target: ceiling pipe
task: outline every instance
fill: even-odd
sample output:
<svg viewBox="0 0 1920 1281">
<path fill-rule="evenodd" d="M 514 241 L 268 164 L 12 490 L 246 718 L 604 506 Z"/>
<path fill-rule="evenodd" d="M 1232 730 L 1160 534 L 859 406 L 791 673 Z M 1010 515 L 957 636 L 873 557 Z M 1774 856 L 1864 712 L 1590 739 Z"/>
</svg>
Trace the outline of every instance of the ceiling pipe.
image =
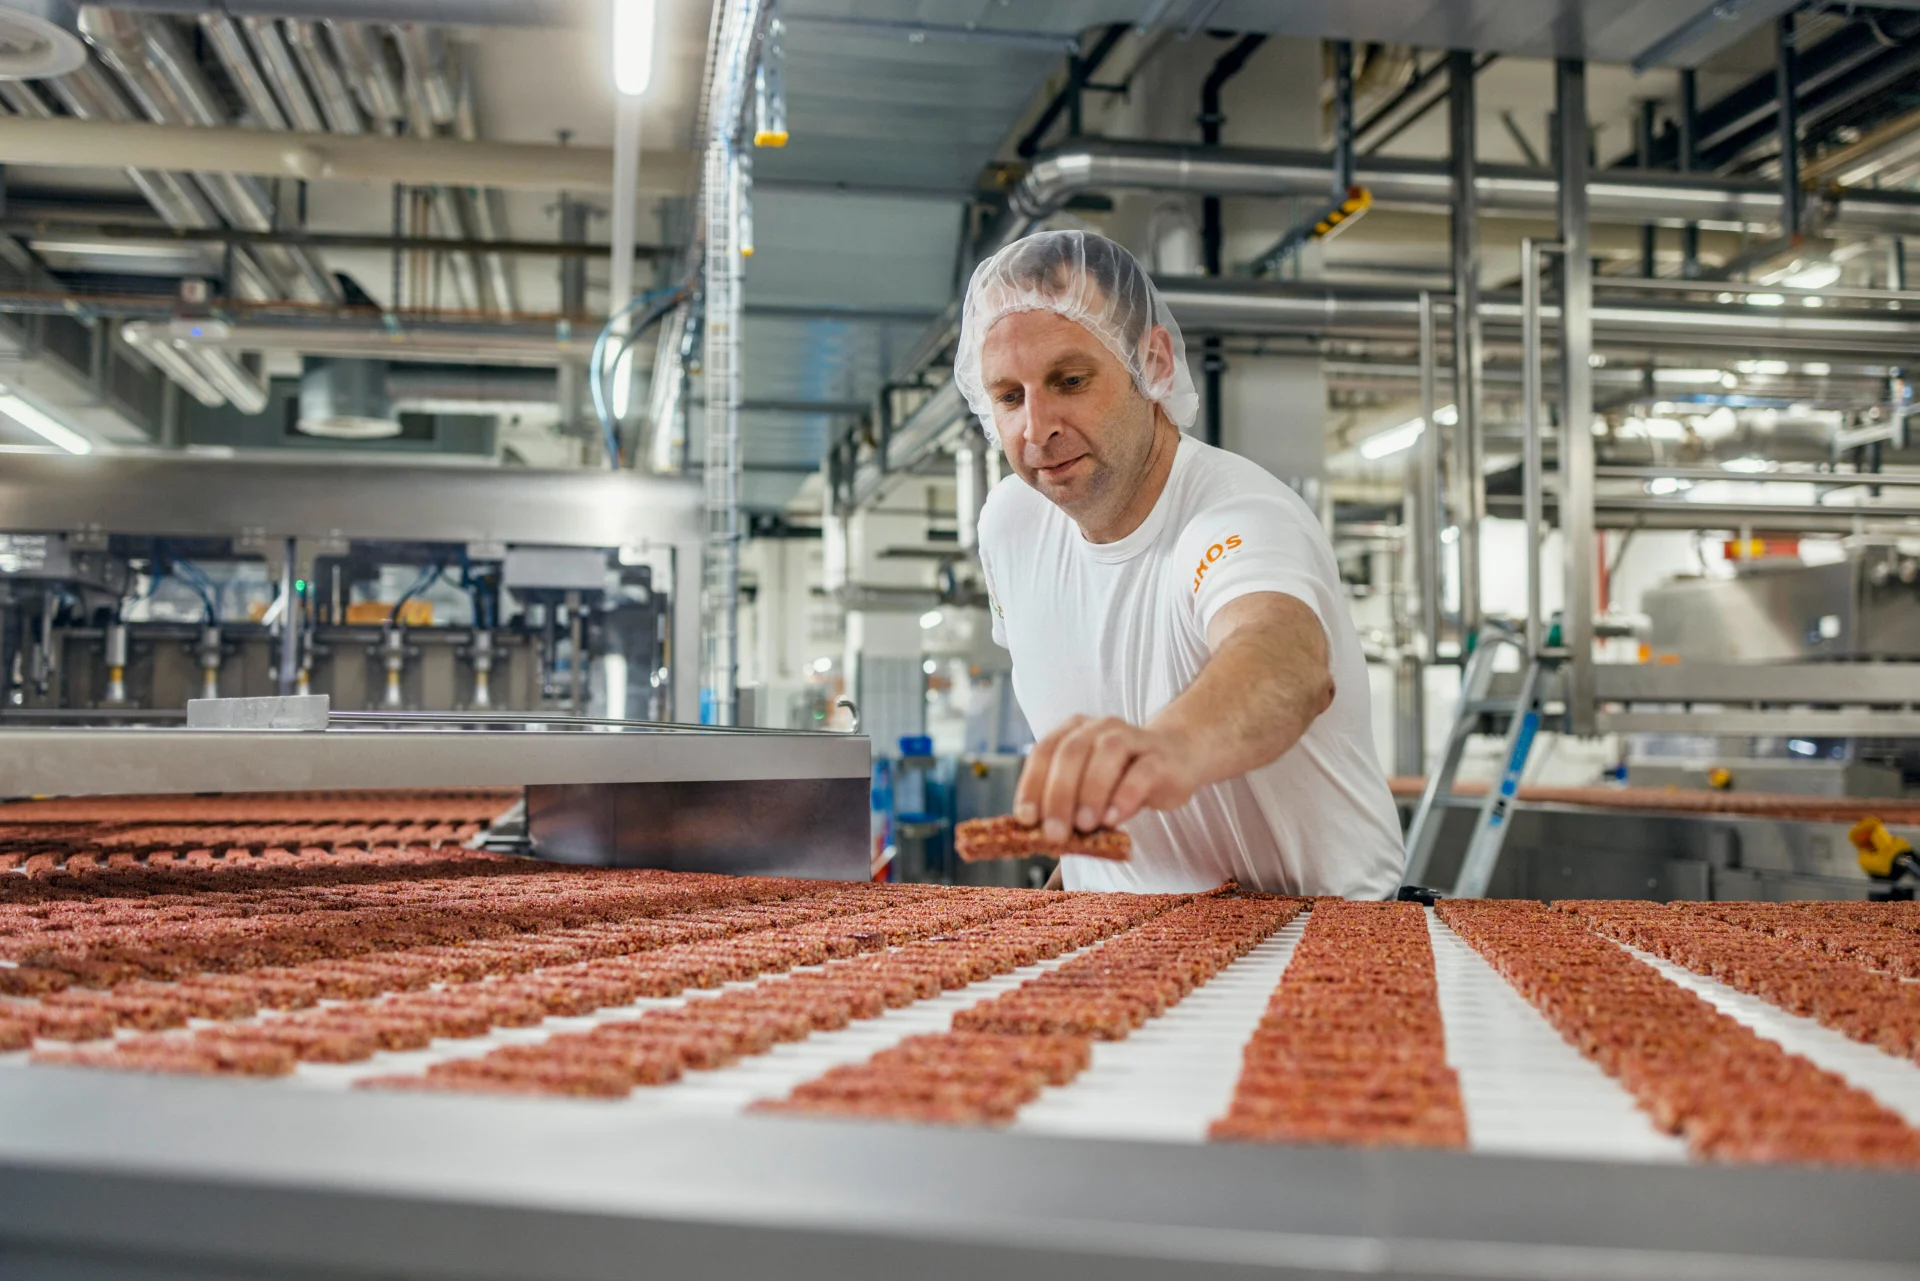
<svg viewBox="0 0 1920 1281">
<path fill-rule="evenodd" d="M 150 166 L 210 173 L 381 184 L 402 181 L 417 185 L 436 184 L 530 190 L 592 192 L 610 189 L 612 148 L 362 135 L 275 133 L 259 130 L 142 123 L 96 125 L 68 119 L 11 119 L 0 133 L 0 162 L 58 167 L 116 168 Z M 641 157 L 641 193 L 647 196 L 685 195 L 693 188 L 693 154 L 675 150 L 648 150 Z"/>
<path fill-rule="evenodd" d="M 1661 340 L 1683 341 L 1700 347 L 1801 352 L 1824 355 L 1849 352 L 1910 353 L 1920 342 L 1920 313 L 1865 313 L 1856 309 L 1732 305 L 1705 307 L 1656 302 L 1600 301 L 1592 307 L 1596 337 L 1610 343 Z M 1257 335 L 1292 334 L 1307 337 L 1409 337 L 1417 331 L 1418 291 L 1339 285 L 1292 284 L 1250 287 L 1190 277 L 1158 281 L 1162 296 L 1185 332 Z M 1484 293 L 1478 312 L 1489 329 L 1507 336 L 1519 334 L 1520 304 L 1516 293 Z M 1550 304 L 1540 310 L 1549 330 L 1557 326 L 1558 308 Z"/>
<path fill-rule="evenodd" d="M 554 27 L 579 28 L 588 10 L 571 0 L 224 0 L 220 8 L 229 13 L 275 17 L 362 21 L 411 22 L 451 25 L 536 28 Z M 206 5 L 188 0 L 115 0 L 115 9 L 188 15 L 204 12 Z"/>
<path fill-rule="evenodd" d="M 1195 191 L 1223 195 L 1258 196 L 1323 195 L 1332 177 L 1333 158 L 1319 152 L 1199 147 L 1181 144 L 1105 141 L 1066 146 L 1039 158 L 1009 196 L 1013 218 L 1002 239 L 1008 242 L 1082 192 L 1124 190 Z M 1710 179 L 1700 176 L 1611 171 L 1593 177 L 1588 190 L 1595 221 L 1771 228 L 1779 223 L 1781 206 L 1779 186 Z M 1450 181 L 1445 162 L 1366 157 L 1354 178 L 1373 193 L 1375 207 L 1440 213 L 1450 210 Z M 1823 195 L 1826 226 L 1854 232 L 1920 234 L 1920 194 L 1839 189 Z M 1483 213 L 1551 217 L 1556 209 L 1557 184 L 1549 172 L 1504 166 L 1481 166 L 1475 184 Z"/>
<path fill-rule="evenodd" d="M 185 333 L 169 321 L 130 321 L 122 327 L 131 342 L 169 341 L 175 350 L 193 352 L 280 351 L 294 354 L 440 363 L 550 367 L 565 364 L 584 364 L 590 355 L 594 334 L 576 334 L 572 328 L 554 325 L 510 327 L 494 324 L 424 326 L 414 323 L 395 331 L 376 318 L 344 318 L 336 320 L 269 321 L 264 319 L 195 325 Z"/>
<path fill-rule="evenodd" d="M 241 20 L 249 41 L 260 59 L 263 72 L 270 82 L 291 128 L 303 132 L 329 132 L 329 124 L 307 89 L 293 55 L 284 38 L 279 24 L 274 19 L 249 16 Z"/>
<path fill-rule="evenodd" d="M 322 39 L 319 25 L 311 21 L 287 20 L 286 35 L 307 81 L 312 87 L 330 132 L 353 135 L 365 132 L 364 122 L 340 67 Z"/>
<path fill-rule="evenodd" d="M 325 26 L 350 86 L 376 127 L 394 125 L 406 115 L 399 88 L 386 61 L 379 38 L 357 23 L 328 20 Z"/>
</svg>

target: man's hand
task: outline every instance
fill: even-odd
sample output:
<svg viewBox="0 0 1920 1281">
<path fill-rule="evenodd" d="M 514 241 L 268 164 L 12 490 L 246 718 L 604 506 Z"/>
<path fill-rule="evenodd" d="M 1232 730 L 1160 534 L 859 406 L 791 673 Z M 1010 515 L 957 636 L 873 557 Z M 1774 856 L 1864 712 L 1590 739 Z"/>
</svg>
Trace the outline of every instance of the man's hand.
<svg viewBox="0 0 1920 1281">
<path fill-rule="evenodd" d="M 1326 632 L 1309 605 L 1284 593 L 1262 592 L 1235 598 L 1217 611 L 1207 630 L 1210 657 L 1193 683 L 1142 727 L 1116 718 L 1072 717 L 1036 744 L 1017 785 L 1015 815 L 1024 824 L 1042 823 L 1048 841 L 1064 841 L 1072 830 L 1088 831 L 1125 822 L 1144 808 L 1173 809 L 1185 804 L 1200 787 L 1237 777 L 1274 760 L 1290 750 L 1335 697 Z"/>
<path fill-rule="evenodd" d="M 1064 841 L 1072 830 L 1087 832 L 1124 823 L 1145 807 L 1170 810 L 1185 803 L 1202 781 L 1194 769 L 1194 755 L 1173 732 L 1135 726 L 1121 719 L 1074 716 L 1036 744 L 1023 770 L 1017 789 L 1015 815 L 1023 824 L 1041 824 L 1048 841 Z"/>
</svg>

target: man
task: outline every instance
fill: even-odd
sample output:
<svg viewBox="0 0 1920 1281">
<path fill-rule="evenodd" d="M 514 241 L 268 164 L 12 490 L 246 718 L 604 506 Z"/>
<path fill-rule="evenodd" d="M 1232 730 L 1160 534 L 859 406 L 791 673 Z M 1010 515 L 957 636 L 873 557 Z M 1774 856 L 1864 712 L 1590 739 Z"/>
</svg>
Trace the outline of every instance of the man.
<svg viewBox="0 0 1920 1281">
<path fill-rule="evenodd" d="M 1124 825 L 1134 840 L 1130 863 L 1067 856 L 1056 876 L 1069 890 L 1205 891 L 1230 878 L 1257 890 L 1381 899 L 1395 894 L 1404 864 L 1397 814 L 1372 746 L 1367 675 L 1332 551 L 1310 507 L 1257 464 L 1183 436 L 1199 406 L 1179 330 L 1151 282 L 1127 250 L 1096 234 L 1047 232 L 1018 241 L 978 267 L 968 289 L 956 362 L 956 384 L 1015 472 L 992 491 L 980 520 L 980 553 L 992 604 L 994 639 L 1012 652 L 1016 696 L 1039 738 L 1019 781 L 1015 815 L 1060 840 L 1070 831 Z"/>
</svg>

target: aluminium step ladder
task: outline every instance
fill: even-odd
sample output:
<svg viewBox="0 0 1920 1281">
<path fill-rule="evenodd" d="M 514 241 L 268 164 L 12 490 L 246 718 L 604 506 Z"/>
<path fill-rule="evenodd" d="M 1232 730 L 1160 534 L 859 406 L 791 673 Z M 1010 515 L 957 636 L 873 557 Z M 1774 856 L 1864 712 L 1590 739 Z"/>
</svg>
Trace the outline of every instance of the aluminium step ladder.
<svg viewBox="0 0 1920 1281">
<path fill-rule="evenodd" d="M 1525 638 L 1501 627 L 1484 628 L 1464 670 L 1460 697 L 1443 757 L 1428 780 L 1408 831 L 1406 884 L 1423 884 L 1448 809 L 1476 808 L 1477 818 L 1451 896 L 1483 898 L 1492 882 L 1517 792 L 1543 719 L 1545 701 L 1561 656 L 1548 652 L 1529 658 Z M 1501 778 L 1480 797 L 1463 796 L 1453 788 L 1469 740 L 1487 713 L 1509 717 Z M 1518 689 L 1512 698 L 1492 695 L 1498 653 L 1511 647 L 1522 655 Z"/>
</svg>

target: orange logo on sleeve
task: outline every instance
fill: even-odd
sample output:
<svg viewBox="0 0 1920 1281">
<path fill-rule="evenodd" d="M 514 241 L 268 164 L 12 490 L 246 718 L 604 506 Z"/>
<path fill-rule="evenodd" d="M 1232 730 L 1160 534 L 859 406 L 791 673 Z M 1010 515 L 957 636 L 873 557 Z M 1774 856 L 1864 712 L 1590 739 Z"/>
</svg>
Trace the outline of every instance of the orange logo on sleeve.
<svg viewBox="0 0 1920 1281">
<path fill-rule="evenodd" d="M 1222 541 L 1209 546 L 1204 556 L 1197 566 L 1192 589 L 1196 595 L 1210 567 L 1230 551 L 1238 549 L 1243 544 L 1239 535 L 1229 535 Z"/>
</svg>

